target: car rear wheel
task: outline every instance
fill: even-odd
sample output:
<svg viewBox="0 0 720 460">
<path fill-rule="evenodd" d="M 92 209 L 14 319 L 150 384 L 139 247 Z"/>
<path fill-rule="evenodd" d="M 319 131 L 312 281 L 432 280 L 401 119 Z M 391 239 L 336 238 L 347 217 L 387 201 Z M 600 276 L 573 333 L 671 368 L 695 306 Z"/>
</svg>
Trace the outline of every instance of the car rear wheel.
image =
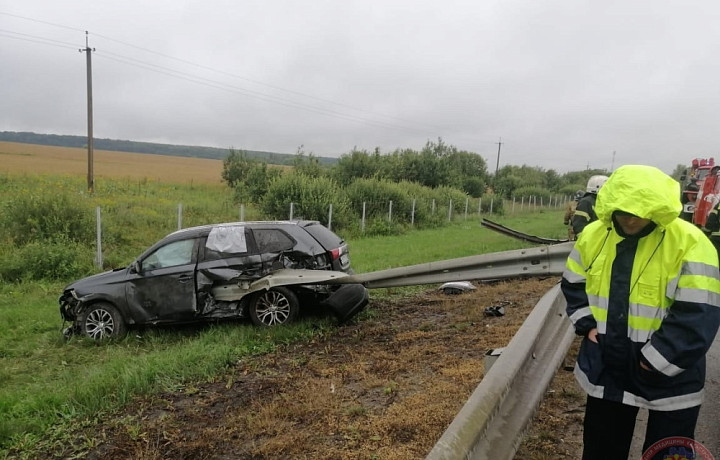
<svg viewBox="0 0 720 460">
<path fill-rule="evenodd" d="M 296 319 L 299 313 L 299 302 L 297 297 L 291 290 L 281 287 L 277 287 L 257 294 L 249 306 L 249 315 L 253 323 L 259 326 L 275 326 L 289 323 Z"/>
<path fill-rule="evenodd" d="M 105 340 L 124 336 L 126 331 L 126 326 L 121 314 L 113 305 L 106 303 L 96 303 L 88 307 L 79 315 L 78 320 L 82 334 L 96 340 Z"/>
</svg>

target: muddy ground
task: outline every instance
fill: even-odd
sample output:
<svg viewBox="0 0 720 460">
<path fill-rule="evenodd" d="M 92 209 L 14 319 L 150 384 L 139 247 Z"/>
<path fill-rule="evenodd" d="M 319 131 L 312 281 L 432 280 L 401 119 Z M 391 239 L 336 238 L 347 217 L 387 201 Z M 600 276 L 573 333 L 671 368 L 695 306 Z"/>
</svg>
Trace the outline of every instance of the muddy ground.
<svg viewBox="0 0 720 460">
<path fill-rule="evenodd" d="M 530 279 L 484 284 L 474 292 L 451 296 L 435 291 L 400 300 L 372 300 L 362 318 L 312 342 L 290 345 L 267 355 L 244 359 L 214 382 L 135 401 L 131 406 L 78 437 L 78 445 L 59 452 L 47 452 L 47 458 L 127 459 L 381 459 L 386 460 L 421 459 L 425 457 L 483 377 L 485 351 L 506 345 L 536 302 L 558 279 Z M 517 454 L 516 459 L 579 458 L 583 398 L 568 371 L 560 370 Z M 502 305 L 507 313 L 502 317 L 485 316 L 484 308 Z"/>
</svg>

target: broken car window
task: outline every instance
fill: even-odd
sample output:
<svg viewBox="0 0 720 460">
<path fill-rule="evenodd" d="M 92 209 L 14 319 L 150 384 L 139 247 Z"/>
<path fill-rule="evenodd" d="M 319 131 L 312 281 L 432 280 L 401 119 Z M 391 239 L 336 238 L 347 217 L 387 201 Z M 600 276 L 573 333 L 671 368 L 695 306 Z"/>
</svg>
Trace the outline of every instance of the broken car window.
<svg viewBox="0 0 720 460">
<path fill-rule="evenodd" d="M 231 253 L 243 253 L 247 252 L 247 244 L 245 236 L 245 226 L 219 226 L 213 228 L 209 233 L 206 244 L 206 248 L 216 252 Z"/>
</svg>

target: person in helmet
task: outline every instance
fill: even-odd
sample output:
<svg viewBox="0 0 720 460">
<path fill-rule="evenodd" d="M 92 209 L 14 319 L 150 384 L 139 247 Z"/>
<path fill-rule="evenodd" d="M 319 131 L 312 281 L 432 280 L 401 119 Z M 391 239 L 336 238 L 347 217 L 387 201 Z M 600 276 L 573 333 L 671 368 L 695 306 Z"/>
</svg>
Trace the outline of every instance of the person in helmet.
<svg viewBox="0 0 720 460">
<path fill-rule="evenodd" d="M 601 188 L 608 179 L 608 177 L 603 175 L 596 175 L 591 177 L 588 181 L 585 193 L 582 198 L 578 201 L 571 223 L 572 229 L 576 237 L 578 236 L 589 223 L 598 220 L 594 210 L 597 194 Z"/>
<path fill-rule="evenodd" d="M 564 215 L 564 223 L 568 228 L 568 240 L 575 240 L 576 236 L 571 225 L 572 221 L 578 202 L 582 198 L 584 194 L 584 190 L 578 190 L 573 197 L 573 200 L 569 201 Z"/>
</svg>

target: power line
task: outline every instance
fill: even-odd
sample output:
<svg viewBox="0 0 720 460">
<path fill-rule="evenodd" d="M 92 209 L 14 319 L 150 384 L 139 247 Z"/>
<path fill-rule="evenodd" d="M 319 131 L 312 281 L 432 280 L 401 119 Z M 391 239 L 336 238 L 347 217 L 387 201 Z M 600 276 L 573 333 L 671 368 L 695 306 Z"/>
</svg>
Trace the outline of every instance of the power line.
<svg viewBox="0 0 720 460">
<path fill-rule="evenodd" d="M 299 103 L 279 97 L 229 85 L 225 83 L 200 77 L 173 69 L 109 52 L 98 51 L 97 56 L 137 67 L 176 78 L 218 89 L 231 92 L 260 100 L 307 111 L 327 116 L 384 128 L 401 129 L 407 131 L 413 131 L 422 132 L 419 129 L 400 125 L 386 123 L 339 112 L 329 109 Z"/>
<path fill-rule="evenodd" d="M 347 105 L 342 103 L 296 91 L 272 85 L 235 74 L 173 56 L 162 53 L 143 47 L 109 37 L 98 33 L 94 33 L 95 36 L 130 47 L 159 56 L 202 69 L 242 80 L 276 90 L 312 99 L 352 110 L 386 118 L 405 122 L 416 123 L 401 118 L 377 113 Z M 429 125 L 425 126 L 435 129 L 436 128 Z"/>
<path fill-rule="evenodd" d="M 77 45 L 67 42 L 60 41 L 43 37 L 11 31 L 3 29 L 0 29 L 0 36 L 7 38 L 14 39 L 43 44 L 65 48 L 76 49 Z"/>
<path fill-rule="evenodd" d="M 85 30 L 56 23 L 40 20 L 33 18 L 28 17 L 9 13 L 5 12 L 0 12 L 0 15 L 4 15 L 13 17 L 30 21 L 44 24 L 75 31 L 85 32 Z"/>
<path fill-rule="evenodd" d="M 154 64 L 149 63 L 105 51 L 109 55 L 113 55 L 121 59 L 113 59 L 98 52 L 98 56 L 178 78 L 215 88 L 233 92 L 261 100 L 328 116 L 385 128 L 401 129 L 406 131 L 425 132 L 426 130 L 374 120 L 320 107 L 313 106 L 271 95 L 233 86 L 223 83 Z M 92 35 L 114 42 L 173 60 L 205 70 L 240 79 L 276 90 L 312 99 L 329 104 L 355 111 L 369 114 L 373 116 L 417 124 L 401 118 L 379 114 L 303 93 L 271 85 L 227 72 L 161 53 L 100 34 Z M 0 14 L 30 21 L 70 30 L 88 32 L 81 29 L 51 22 L 8 13 L 0 12 Z M 76 47 L 68 43 L 35 36 L 8 31 L 8 32 L 38 39 L 37 43 L 48 44 L 60 43 Z M 429 128 L 438 129 L 429 125 L 424 125 Z M 7 38 L 24 39 L 12 36 Z M 27 41 L 35 41 L 28 38 L 23 38 Z"/>
</svg>

